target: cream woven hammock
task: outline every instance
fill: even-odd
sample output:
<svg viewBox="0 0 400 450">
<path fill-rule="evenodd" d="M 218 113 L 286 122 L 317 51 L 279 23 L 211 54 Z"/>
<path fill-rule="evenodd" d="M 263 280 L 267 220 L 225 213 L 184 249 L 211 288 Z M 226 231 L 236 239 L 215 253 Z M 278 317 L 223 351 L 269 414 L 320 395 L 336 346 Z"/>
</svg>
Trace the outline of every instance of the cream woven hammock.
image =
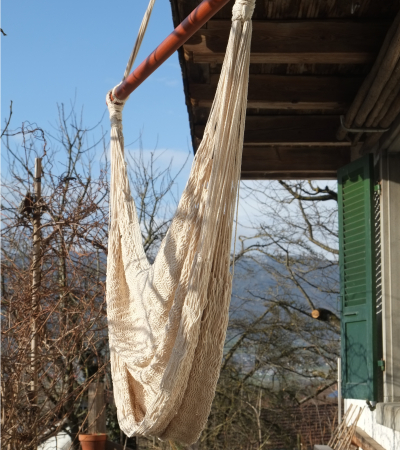
<svg viewBox="0 0 400 450">
<path fill-rule="evenodd" d="M 227 325 L 232 281 L 230 270 L 230 248 L 240 173 L 246 110 L 251 32 L 251 19 L 255 1 L 237 0 L 233 10 L 232 27 L 217 90 L 203 138 L 195 156 L 188 181 L 169 229 L 153 264 L 148 262 L 143 248 L 141 232 L 134 201 L 131 195 L 124 156 L 124 143 L 122 129 L 122 105 L 115 104 L 107 94 L 111 123 L 111 202 L 107 280 L 107 309 L 114 395 L 121 429 L 128 435 L 155 436 L 188 444 L 196 442 L 207 421 L 219 374 Z"/>
</svg>

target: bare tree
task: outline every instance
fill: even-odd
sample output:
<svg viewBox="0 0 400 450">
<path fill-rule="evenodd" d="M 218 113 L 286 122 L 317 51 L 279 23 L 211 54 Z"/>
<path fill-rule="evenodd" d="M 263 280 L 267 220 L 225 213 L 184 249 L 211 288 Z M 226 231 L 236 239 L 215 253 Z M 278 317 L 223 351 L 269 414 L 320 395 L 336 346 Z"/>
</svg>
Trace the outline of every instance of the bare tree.
<svg viewBox="0 0 400 450">
<path fill-rule="evenodd" d="M 247 208 L 250 223 L 248 236 L 240 236 L 236 255 L 235 282 L 224 358 L 219 382 L 209 422 L 200 440 L 200 448 L 244 448 L 249 449 L 270 448 L 269 435 L 280 436 L 281 442 L 290 447 L 297 445 L 286 429 L 266 420 L 263 411 L 273 411 L 275 415 L 289 416 L 291 411 L 336 382 L 336 363 L 339 350 L 339 314 L 337 306 L 338 284 L 338 249 L 336 192 L 333 186 L 320 187 L 314 182 L 254 182 L 241 187 L 242 201 L 256 206 L 251 210 Z M 260 405 L 260 391 L 263 399 Z"/>
<path fill-rule="evenodd" d="M 81 428 L 86 412 L 84 391 L 96 373 L 104 372 L 107 358 L 104 292 L 108 186 L 104 169 L 100 169 L 97 180 L 92 179 L 94 152 L 102 141 L 102 136 L 92 144 L 87 141 L 91 130 L 83 127 L 80 119 L 73 113 L 67 114 L 61 104 L 57 132 L 52 138 L 55 147 L 49 146 L 45 132 L 34 125 L 24 123 L 20 130 L 5 132 L 5 145 L 8 170 L 3 175 L 2 212 L 3 218 L 2 241 L 2 356 L 3 375 L 2 384 L 3 410 L 3 443 L 10 448 L 32 448 L 63 429 L 74 439 Z M 41 215 L 40 247 L 41 283 L 32 289 L 32 249 L 34 216 Z M 36 200 L 32 191 L 34 157 L 42 156 L 43 166 L 43 191 L 41 199 Z M 37 342 L 36 360 L 31 366 L 31 341 L 34 337 Z M 38 380 L 38 391 L 33 396 L 29 387 L 36 376 Z M 10 136 L 17 136 L 23 140 L 20 147 L 13 146 Z M 32 308 L 32 295 L 38 296 L 38 308 Z M 36 324 L 35 336 L 29 331 L 33 320 Z"/>
<path fill-rule="evenodd" d="M 7 170 L 3 172 L 2 214 L 3 218 L 2 240 L 2 402 L 3 445 L 10 450 L 31 448 L 63 430 L 70 434 L 75 444 L 77 434 L 87 428 L 87 389 L 91 382 L 101 379 L 111 390 L 105 300 L 105 285 L 108 221 L 108 165 L 105 138 L 99 127 L 87 128 L 73 111 L 68 113 L 61 104 L 57 124 L 49 134 L 34 125 L 26 123 L 16 131 L 5 130 L 3 137 Z M 268 449 L 270 433 L 281 433 L 283 441 L 286 433 L 264 420 L 263 410 L 287 411 L 335 381 L 339 317 L 336 305 L 338 288 L 336 206 L 336 193 L 332 187 L 319 187 L 314 182 L 250 184 L 242 190 L 243 202 L 251 198 L 258 208 L 252 211 L 248 237 L 240 236 L 238 252 L 235 256 L 237 284 L 244 280 L 263 278 L 270 280 L 261 288 L 252 282 L 234 298 L 220 380 L 208 424 L 195 449 Z M 143 241 L 149 260 L 153 259 L 173 216 L 177 202 L 176 182 L 179 170 L 174 175 L 171 164 L 159 164 L 160 152 L 127 151 L 132 189 L 142 227 Z M 32 310 L 32 260 L 33 216 L 36 212 L 41 215 L 41 283 L 38 288 L 39 308 Z M 38 354 L 36 363 L 39 387 L 36 401 L 28 388 L 34 376 L 31 369 L 31 320 L 37 323 Z M 43 162 L 43 196 L 37 203 L 32 190 L 34 157 L 41 157 Z M 115 411 L 107 407 L 108 432 L 113 439 L 119 439 L 119 428 L 115 419 Z M 143 439 L 139 445 L 144 448 L 170 448 L 170 444 Z M 19 147 L 13 144 L 13 135 L 21 139 Z M 312 317 L 312 311 L 319 311 L 318 321 Z"/>
<path fill-rule="evenodd" d="M 2 403 L 3 445 L 10 450 L 31 448 L 62 431 L 68 432 L 77 447 L 77 433 L 87 431 L 87 387 L 94 381 L 101 379 L 111 390 L 105 297 L 105 285 L 108 227 L 108 166 L 105 137 L 98 126 L 87 128 L 73 109 L 68 112 L 60 105 L 57 125 L 48 134 L 35 125 L 25 123 L 15 131 L 5 130 L 4 145 L 7 170 L 3 172 L 2 212 L 3 219 L 2 240 Z M 146 251 L 151 259 L 163 237 L 172 217 L 169 209 L 174 201 L 174 191 L 177 174 L 172 175 L 171 165 L 157 170 L 158 151 L 145 155 L 139 151 L 131 155 L 133 194 L 138 205 Z M 40 257 L 41 283 L 32 290 L 33 222 L 36 214 L 41 216 L 40 237 Z M 41 199 L 36 199 L 32 191 L 34 157 L 42 157 L 43 170 Z M 36 361 L 31 365 L 31 341 L 34 336 L 37 341 Z M 38 393 L 33 396 L 30 386 L 36 374 L 38 381 Z M 32 308 L 32 297 L 38 295 L 38 309 Z M 34 320 L 36 332 L 32 337 L 31 325 Z M 14 145 L 15 137 L 21 141 L 21 145 Z"/>
</svg>

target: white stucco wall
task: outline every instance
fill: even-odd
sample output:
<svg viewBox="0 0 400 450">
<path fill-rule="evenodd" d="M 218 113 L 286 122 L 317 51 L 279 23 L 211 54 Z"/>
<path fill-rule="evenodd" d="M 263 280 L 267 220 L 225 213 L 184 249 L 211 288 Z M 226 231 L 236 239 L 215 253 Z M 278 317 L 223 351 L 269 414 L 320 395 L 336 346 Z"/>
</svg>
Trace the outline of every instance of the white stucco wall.
<svg viewBox="0 0 400 450">
<path fill-rule="evenodd" d="M 38 445 L 38 450 L 69 450 L 71 447 L 72 442 L 71 439 L 67 433 L 63 432 L 61 432 L 56 436 L 49 439 L 39 446 Z"/>
<path fill-rule="evenodd" d="M 345 412 L 352 403 L 355 408 L 355 406 L 362 407 L 366 406 L 358 422 L 357 426 L 363 430 L 377 442 L 385 448 L 385 450 L 400 450 L 400 432 L 381 425 L 376 422 L 376 411 L 370 411 L 364 400 L 345 399 L 344 404 Z"/>
</svg>

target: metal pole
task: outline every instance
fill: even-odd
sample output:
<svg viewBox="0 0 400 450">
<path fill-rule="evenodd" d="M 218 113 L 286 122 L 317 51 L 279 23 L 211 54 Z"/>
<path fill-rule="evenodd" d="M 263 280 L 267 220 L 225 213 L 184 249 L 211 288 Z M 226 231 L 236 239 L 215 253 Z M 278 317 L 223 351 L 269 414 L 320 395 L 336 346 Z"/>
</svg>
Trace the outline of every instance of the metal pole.
<svg viewBox="0 0 400 450">
<path fill-rule="evenodd" d="M 338 358 L 337 366 L 338 374 L 338 385 L 337 389 L 338 393 L 338 425 L 341 423 L 342 419 L 342 410 L 341 405 L 342 401 L 341 392 L 341 358 Z"/>
<path fill-rule="evenodd" d="M 40 203 L 41 197 L 41 179 L 42 171 L 41 158 L 35 158 L 34 184 L 33 215 L 33 246 L 32 269 L 32 312 L 31 335 L 31 363 L 32 379 L 31 383 L 32 401 L 33 407 L 36 408 L 38 399 L 38 383 L 37 338 L 37 323 L 36 314 L 38 310 L 39 298 L 39 289 L 41 282 L 41 269 L 40 265 L 41 255 L 41 231 L 40 233 L 41 219 Z M 37 427 L 35 423 L 34 428 L 34 441 L 35 449 L 37 446 Z"/>
<path fill-rule="evenodd" d="M 115 95 L 117 99 L 124 100 L 149 76 L 195 33 L 230 0 L 203 0 L 203 2 L 177 27 L 119 86 L 115 90 Z"/>
</svg>

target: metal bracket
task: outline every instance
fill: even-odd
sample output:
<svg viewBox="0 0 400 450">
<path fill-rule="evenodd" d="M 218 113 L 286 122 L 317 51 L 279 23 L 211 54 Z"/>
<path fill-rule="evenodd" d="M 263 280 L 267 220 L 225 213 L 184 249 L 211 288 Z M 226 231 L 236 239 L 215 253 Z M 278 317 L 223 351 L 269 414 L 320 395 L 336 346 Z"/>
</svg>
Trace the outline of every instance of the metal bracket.
<svg viewBox="0 0 400 450">
<path fill-rule="evenodd" d="M 359 133 L 382 133 L 386 132 L 391 128 L 347 128 L 344 124 L 344 117 L 342 114 L 340 117 L 340 122 L 341 126 L 346 132 Z"/>
<path fill-rule="evenodd" d="M 378 367 L 381 367 L 379 368 L 383 371 L 385 371 L 385 360 L 381 359 L 377 361 Z"/>
<path fill-rule="evenodd" d="M 377 402 L 375 401 L 366 400 L 366 403 L 370 411 L 374 411 L 376 408 L 376 406 Z"/>
</svg>

